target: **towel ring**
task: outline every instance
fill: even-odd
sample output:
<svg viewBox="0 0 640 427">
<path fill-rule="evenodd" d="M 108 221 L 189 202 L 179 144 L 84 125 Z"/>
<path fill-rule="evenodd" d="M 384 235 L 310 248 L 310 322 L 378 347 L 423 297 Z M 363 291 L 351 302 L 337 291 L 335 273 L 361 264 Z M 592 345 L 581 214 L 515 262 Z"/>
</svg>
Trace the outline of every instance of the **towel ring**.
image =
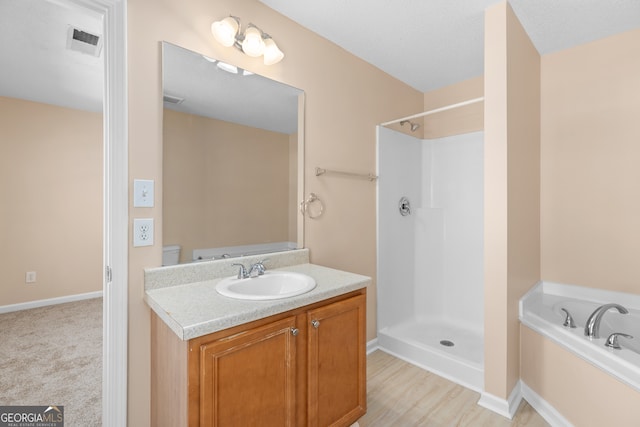
<svg viewBox="0 0 640 427">
<path fill-rule="evenodd" d="M 307 199 L 300 203 L 300 211 L 304 216 L 305 214 L 311 219 L 315 219 L 319 217 L 323 214 L 324 206 L 322 202 L 315 193 L 310 193 Z M 309 204 L 316 202 L 319 204 L 319 210 L 317 214 L 313 215 L 309 209 Z"/>
</svg>

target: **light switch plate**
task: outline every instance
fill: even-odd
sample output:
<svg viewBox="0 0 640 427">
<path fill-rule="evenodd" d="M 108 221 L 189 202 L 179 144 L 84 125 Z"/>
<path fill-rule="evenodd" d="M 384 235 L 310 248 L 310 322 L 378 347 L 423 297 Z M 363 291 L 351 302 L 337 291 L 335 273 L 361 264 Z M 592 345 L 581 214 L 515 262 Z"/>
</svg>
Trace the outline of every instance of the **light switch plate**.
<svg viewBox="0 0 640 427">
<path fill-rule="evenodd" d="M 154 207 L 154 180 L 149 180 L 135 179 L 134 182 L 134 194 L 133 207 Z"/>
</svg>

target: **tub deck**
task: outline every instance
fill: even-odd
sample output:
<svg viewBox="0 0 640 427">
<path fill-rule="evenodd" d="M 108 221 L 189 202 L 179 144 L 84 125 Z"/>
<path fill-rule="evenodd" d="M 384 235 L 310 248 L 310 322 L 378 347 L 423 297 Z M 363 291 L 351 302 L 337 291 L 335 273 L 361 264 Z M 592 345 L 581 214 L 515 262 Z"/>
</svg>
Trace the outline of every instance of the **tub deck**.
<svg viewBox="0 0 640 427">
<path fill-rule="evenodd" d="M 540 282 L 520 300 L 520 321 L 526 326 L 557 343 L 577 356 L 599 368 L 640 392 L 640 295 L 615 292 L 547 282 Z M 629 314 L 621 314 L 614 310 L 610 310 L 603 316 L 600 327 L 600 339 L 590 339 L 584 335 L 584 327 L 589 316 L 596 308 L 607 303 L 619 303 L 629 310 Z M 623 348 L 619 350 L 610 349 L 604 345 L 608 336 L 615 332 L 622 332 L 634 336 L 630 339 L 619 337 L 619 343 Z M 563 327 L 565 316 L 562 308 L 569 310 L 577 328 Z"/>
</svg>

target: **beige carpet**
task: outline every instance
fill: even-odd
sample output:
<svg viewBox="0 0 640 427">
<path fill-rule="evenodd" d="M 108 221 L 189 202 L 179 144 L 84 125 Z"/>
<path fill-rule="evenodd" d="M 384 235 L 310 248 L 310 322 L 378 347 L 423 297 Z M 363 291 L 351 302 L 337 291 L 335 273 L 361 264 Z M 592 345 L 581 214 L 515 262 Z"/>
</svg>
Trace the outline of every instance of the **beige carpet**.
<svg viewBox="0 0 640 427">
<path fill-rule="evenodd" d="M 86 426 L 102 426 L 102 298 L 87 300 L 9 313 L 0 314 L 0 405 L 64 405 L 65 427 Z"/>
</svg>

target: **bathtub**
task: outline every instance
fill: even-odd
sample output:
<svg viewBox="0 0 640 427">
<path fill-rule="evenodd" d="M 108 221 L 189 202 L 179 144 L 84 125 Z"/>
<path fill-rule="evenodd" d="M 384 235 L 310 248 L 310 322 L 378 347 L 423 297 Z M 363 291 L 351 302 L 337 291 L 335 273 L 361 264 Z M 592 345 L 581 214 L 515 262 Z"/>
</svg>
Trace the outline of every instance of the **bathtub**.
<svg viewBox="0 0 640 427">
<path fill-rule="evenodd" d="M 272 243 L 234 246 L 199 249 L 194 249 L 192 253 L 192 258 L 193 262 L 208 261 L 216 259 L 233 258 L 252 255 L 256 255 L 275 252 L 279 252 L 297 249 L 297 244 L 294 242 L 274 242 Z"/>
<path fill-rule="evenodd" d="M 520 300 L 519 317 L 523 324 L 636 390 L 640 392 L 640 295 L 617 292 L 546 282 L 540 282 Z M 600 339 L 590 339 L 584 335 L 584 327 L 589 316 L 596 308 L 607 303 L 617 303 L 628 309 L 629 314 L 621 314 L 611 308 L 603 317 L 600 326 Z M 623 332 L 635 338 L 624 338 L 620 336 L 618 340 L 622 349 L 617 350 L 605 347 L 606 337 L 615 332 Z M 563 327 L 566 316 L 563 308 L 569 312 L 574 320 L 576 328 Z"/>
</svg>

